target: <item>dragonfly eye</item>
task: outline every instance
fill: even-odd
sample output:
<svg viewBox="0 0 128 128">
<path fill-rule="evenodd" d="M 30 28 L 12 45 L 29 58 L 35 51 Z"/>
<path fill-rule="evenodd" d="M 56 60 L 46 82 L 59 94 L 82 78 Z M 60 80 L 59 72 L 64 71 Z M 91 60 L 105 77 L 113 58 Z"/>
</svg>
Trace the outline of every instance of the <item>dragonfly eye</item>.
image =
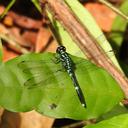
<svg viewBox="0 0 128 128">
<path fill-rule="evenodd" d="M 58 53 L 60 53 L 62 51 L 66 51 L 66 48 L 63 46 L 59 46 L 56 51 Z"/>
</svg>

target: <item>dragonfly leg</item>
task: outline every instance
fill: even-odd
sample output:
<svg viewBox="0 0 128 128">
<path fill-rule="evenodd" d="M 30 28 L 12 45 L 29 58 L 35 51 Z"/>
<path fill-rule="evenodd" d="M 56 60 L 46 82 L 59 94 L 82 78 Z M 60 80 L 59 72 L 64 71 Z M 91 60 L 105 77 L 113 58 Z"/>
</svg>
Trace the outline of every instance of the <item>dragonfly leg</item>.
<svg viewBox="0 0 128 128">
<path fill-rule="evenodd" d="M 54 62 L 53 63 L 57 64 L 61 62 L 59 61 L 61 61 L 57 55 L 53 58 L 55 59 L 50 59 Z"/>
<path fill-rule="evenodd" d="M 62 68 L 57 70 L 58 73 L 58 71 L 65 72 L 66 71 L 64 67 L 62 65 Z"/>
</svg>

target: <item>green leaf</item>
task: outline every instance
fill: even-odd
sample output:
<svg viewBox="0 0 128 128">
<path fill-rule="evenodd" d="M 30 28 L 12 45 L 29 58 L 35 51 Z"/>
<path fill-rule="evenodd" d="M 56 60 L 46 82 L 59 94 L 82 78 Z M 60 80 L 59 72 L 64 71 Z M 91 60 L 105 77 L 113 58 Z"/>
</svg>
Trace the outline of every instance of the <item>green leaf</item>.
<svg viewBox="0 0 128 128">
<path fill-rule="evenodd" d="M 94 125 L 90 125 L 83 128 L 127 128 L 128 126 L 128 114 L 122 114 L 122 115 L 114 117 L 108 120 L 103 121 Z"/>
<path fill-rule="evenodd" d="M 58 118 L 68 118 L 82 120 L 80 119 L 85 119 L 96 118 L 105 113 L 111 110 L 114 106 L 120 102 L 124 95 L 120 88 L 114 79 L 104 70 L 96 66 L 88 61 L 84 59 L 73 56 L 69 56 L 73 59 L 76 67 L 75 73 L 85 98 L 87 105 L 86 109 L 81 105 L 74 88 L 71 80 L 67 72 L 63 71 L 61 63 L 56 64 L 54 61 L 55 54 L 51 53 L 46 53 L 44 54 L 27 54 L 16 58 L 9 61 L 5 63 L 1 64 L 0 69 L 1 74 L 0 75 L 0 105 L 9 110 L 18 112 L 25 111 L 29 111 L 34 109 L 43 114 L 51 117 Z"/>
</svg>

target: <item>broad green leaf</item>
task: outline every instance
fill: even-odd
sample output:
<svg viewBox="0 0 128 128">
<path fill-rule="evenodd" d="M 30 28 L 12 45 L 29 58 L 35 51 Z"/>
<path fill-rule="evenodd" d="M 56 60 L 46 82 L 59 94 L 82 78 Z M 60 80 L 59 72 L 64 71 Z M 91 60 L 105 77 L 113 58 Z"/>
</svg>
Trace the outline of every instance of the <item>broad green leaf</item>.
<svg viewBox="0 0 128 128">
<path fill-rule="evenodd" d="M 127 128 L 128 126 L 128 114 L 123 114 L 112 118 L 98 123 L 94 125 L 90 125 L 83 128 Z"/>
<path fill-rule="evenodd" d="M 104 70 L 98 67 L 86 60 L 81 58 L 70 56 L 73 60 L 75 64 L 76 68 L 75 73 L 83 93 L 86 101 L 87 107 L 86 109 L 81 105 L 71 80 L 68 74 L 62 68 L 61 63 L 56 64 L 54 58 L 55 60 L 55 54 L 51 53 L 40 54 L 36 54 L 27 54 L 16 58 L 9 61 L 5 63 L 1 64 L 0 69 L 1 74 L 0 75 L 0 105 L 9 110 L 18 112 L 25 111 L 29 111 L 34 109 L 43 114 L 51 117 L 58 118 L 68 118 L 82 120 L 80 119 L 85 119 L 96 118 L 105 113 L 111 110 L 114 106 L 120 102 L 124 95 L 120 88 L 114 79 Z"/>
<path fill-rule="evenodd" d="M 109 43 L 101 30 L 96 23 L 94 19 L 91 15 L 87 10 L 86 8 L 82 6 L 78 0 L 64 0 L 68 6 L 69 6 L 72 11 L 80 21 L 87 29 L 88 31 L 92 36 L 100 45 L 104 50 L 105 52 L 112 51 L 112 49 Z M 55 29 L 55 37 L 60 41 L 57 43 L 61 43 L 65 46 L 66 46 L 68 52 L 76 56 L 81 57 L 85 57 L 84 55 L 72 39 L 68 32 L 67 32 L 59 22 L 52 17 L 51 12 L 48 12 L 48 15 L 50 20 L 52 24 Z M 108 53 L 110 54 L 107 54 L 117 67 L 120 69 L 120 68 L 116 59 L 112 52 Z"/>
<path fill-rule="evenodd" d="M 122 18 L 123 17 L 117 16 L 114 21 L 112 26 L 111 33 L 109 37 L 109 39 L 114 48 L 115 48 L 118 52 L 122 44 L 125 32 L 125 30 L 127 26 L 127 21 Z M 125 14 L 128 14 L 128 0 L 125 0 L 119 9 Z"/>
</svg>

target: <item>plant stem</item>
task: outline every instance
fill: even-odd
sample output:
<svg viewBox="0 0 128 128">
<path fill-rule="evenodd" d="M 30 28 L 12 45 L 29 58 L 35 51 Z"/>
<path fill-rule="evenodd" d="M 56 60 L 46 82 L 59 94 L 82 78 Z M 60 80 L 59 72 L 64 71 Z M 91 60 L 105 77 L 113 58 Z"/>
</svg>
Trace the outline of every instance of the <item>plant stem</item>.
<svg viewBox="0 0 128 128">
<path fill-rule="evenodd" d="M 117 8 L 115 7 L 110 3 L 104 0 L 97 0 L 101 3 L 104 4 L 111 9 L 120 16 L 124 19 L 127 20 L 128 23 L 128 16 L 127 16 Z"/>
<path fill-rule="evenodd" d="M 93 124 L 97 121 L 94 119 L 92 120 L 86 120 L 82 121 L 72 124 L 60 127 L 63 128 L 76 128 L 85 126 L 91 124 Z"/>
</svg>

